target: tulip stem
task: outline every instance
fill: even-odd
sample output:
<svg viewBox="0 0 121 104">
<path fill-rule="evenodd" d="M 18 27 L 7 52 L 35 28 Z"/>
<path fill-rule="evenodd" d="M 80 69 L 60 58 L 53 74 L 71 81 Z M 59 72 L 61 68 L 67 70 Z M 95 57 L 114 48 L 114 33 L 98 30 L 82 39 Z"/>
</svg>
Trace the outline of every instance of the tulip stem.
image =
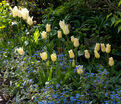
<svg viewBox="0 0 121 104">
<path fill-rule="evenodd" d="M 69 41 L 67 35 L 66 36 L 67 42 L 66 46 L 67 44 L 67 49 L 68 47 L 68 45 Z"/>
<path fill-rule="evenodd" d="M 47 32 L 48 39 L 48 43 L 49 43 L 50 35 L 50 34 L 51 33 Z"/>
<path fill-rule="evenodd" d="M 59 41 L 59 55 L 61 52 L 61 47 L 60 38 Z"/>
<path fill-rule="evenodd" d="M 109 62 L 109 54 L 107 54 L 107 68 L 110 69 Z"/>
<path fill-rule="evenodd" d="M 77 59 L 78 55 L 77 48 L 75 48 L 76 58 L 76 65 L 77 63 Z"/>
<path fill-rule="evenodd" d="M 90 60 L 88 58 L 89 70 L 90 75 L 91 73 L 90 62 L 89 64 Z"/>
</svg>

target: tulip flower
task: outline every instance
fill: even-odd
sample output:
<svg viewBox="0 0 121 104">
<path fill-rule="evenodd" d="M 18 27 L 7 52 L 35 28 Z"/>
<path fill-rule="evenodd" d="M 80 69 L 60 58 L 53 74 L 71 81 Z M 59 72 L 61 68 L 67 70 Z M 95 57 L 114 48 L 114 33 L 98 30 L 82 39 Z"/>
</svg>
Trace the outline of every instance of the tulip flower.
<svg viewBox="0 0 121 104">
<path fill-rule="evenodd" d="M 58 31 L 58 38 L 62 38 L 62 32 L 60 31 Z"/>
<path fill-rule="evenodd" d="M 52 53 L 54 54 L 51 54 L 51 59 L 54 63 L 57 59 L 57 57 L 56 53 Z"/>
<path fill-rule="evenodd" d="M 44 30 L 41 34 L 42 38 L 45 39 L 47 38 L 47 34 Z"/>
<path fill-rule="evenodd" d="M 28 17 L 27 22 L 30 26 L 32 26 L 34 22 L 33 21 L 33 17 Z"/>
<path fill-rule="evenodd" d="M 110 57 L 109 60 L 109 66 L 113 66 L 114 65 L 114 61 L 113 57 Z"/>
<path fill-rule="evenodd" d="M 95 58 L 98 58 L 96 59 L 100 58 L 100 53 L 99 55 L 98 51 L 95 50 L 94 52 L 95 56 Z"/>
<path fill-rule="evenodd" d="M 88 50 L 83 51 L 85 52 L 85 58 L 88 59 L 90 58 L 90 54 Z"/>
<path fill-rule="evenodd" d="M 24 20 L 27 20 L 29 16 L 29 12 L 27 8 L 23 8 L 21 11 L 22 17 Z"/>
<path fill-rule="evenodd" d="M 65 25 L 62 30 L 64 31 L 62 32 L 66 35 L 70 34 L 69 33 L 69 30 L 68 25 Z"/>
<path fill-rule="evenodd" d="M 106 48 L 104 44 L 102 42 L 101 47 L 101 51 L 104 52 L 106 51 Z"/>
<path fill-rule="evenodd" d="M 64 19 L 63 21 L 60 21 L 59 24 L 61 29 L 63 30 L 63 29 L 65 25 Z"/>
<path fill-rule="evenodd" d="M 71 36 L 71 40 L 73 43 L 75 38 L 73 37 L 75 36 Z"/>
<path fill-rule="evenodd" d="M 16 6 L 12 9 L 12 13 L 13 17 L 17 17 L 18 15 L 19 8 L 18 10 L 17 6 Z"/>
<path fill-rule="evenodd" d="M 79 45 L 79 39 L 78 38 L 74 38 L 74 47 L 78 47 Z"/>
<path fill-rule="evenodd" d="M 75 56 L 73 52 L 73 50 L 70 50 L 68 51 L 69 55 L 70 58 L 74 58 Z"/>
<path fill-rule="evenodd" d="M 44 53 L 40 53 L 40 55 L 41 59 L 45 61 L 46 59 L 47 61 L 47 52 L 42 52 Z"/>
<path fill-rule="evenodd" d="M 46 24 L 46 32 L 50 32 L 51 30 L 51 25 L 50 24 Z"/>
<path fill-rule="evenodd" d="M 111 49 L 111 45 L 110 44 L 106 44 L 106 53 L 110 53 Z"/>
<path fill-rule="evenodd" d="M 24 51 L 22 47 L 18 48 L 17 50 L 19 54 L 19 55 L 23 55 L 24 53 Z"/>
<path fill-rule="evenodd" d="M 93 50 L 99 51 L 100 49 L 100 43 L 96 43 L 95 49 Z"/>
<path fill-rule="evenodd" d="M 76 67 L 77 71 L 77 75 L 78 73 L 79 75 L 83 73 L 84 71 L 83 70 L 83 66 L 80 66 L 80 65 Z"/>
</svg>

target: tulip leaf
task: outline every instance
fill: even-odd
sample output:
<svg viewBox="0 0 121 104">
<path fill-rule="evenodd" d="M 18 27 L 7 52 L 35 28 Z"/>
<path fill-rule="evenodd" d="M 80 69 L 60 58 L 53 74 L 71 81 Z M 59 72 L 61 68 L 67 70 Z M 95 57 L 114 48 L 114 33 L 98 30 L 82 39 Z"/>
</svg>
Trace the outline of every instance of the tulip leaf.
<svg viewBox="0 0 121 104">
<path fill-rule="evenodd" d="M 111 13 L 107 15 L 106 20 L 113 14 Z"/>
<path fill-rule="evenodd" d="M 51 80 L 53 71 L 53 67 L 51 67 L 48 79 L 49 82 Z"/>
<path fill-rule="evenodd" d="M 115 22 L 115 17 L 112 17 L 111 20 L 112 23 L 111 24 L 112 27 Z"/>
<path fill-rule="evenodd" d="M 121 0 L 120 0 L 118 4 L 118 8 L 121 4 Z"/>
<path fill-rule="evenodd" d="M 118 34 L 121 30 L 121 26 L 119 26 L 118 29 Z"/>
<path fill-rule="evenodd" d="M 34 37 L 33 37 L 36 44 L 38 43 L 38 39 L 40 35 L 38 28 L 37 28 L 34 34 Z"/>
<path fill-rule="evenodd" d="M 121 24 L 121 19 L 118 19 L 115 23 L 114 27 L 116 27 L 120 22 Z"/>
</svg>

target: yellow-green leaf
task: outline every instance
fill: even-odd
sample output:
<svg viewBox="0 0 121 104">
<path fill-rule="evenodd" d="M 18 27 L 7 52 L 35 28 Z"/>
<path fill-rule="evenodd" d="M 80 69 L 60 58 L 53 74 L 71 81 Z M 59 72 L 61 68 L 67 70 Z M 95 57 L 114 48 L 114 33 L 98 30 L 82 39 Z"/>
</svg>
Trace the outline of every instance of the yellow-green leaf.
<svg viewBox="0 0 121 104">
<path fill-rule="evenodd" d="M 37 28 L 34 34 L 34 37 L 33 37 L 36 44 L 38 41 L 38 39 L 40 35 L 38 28 Z"/>
</svg>

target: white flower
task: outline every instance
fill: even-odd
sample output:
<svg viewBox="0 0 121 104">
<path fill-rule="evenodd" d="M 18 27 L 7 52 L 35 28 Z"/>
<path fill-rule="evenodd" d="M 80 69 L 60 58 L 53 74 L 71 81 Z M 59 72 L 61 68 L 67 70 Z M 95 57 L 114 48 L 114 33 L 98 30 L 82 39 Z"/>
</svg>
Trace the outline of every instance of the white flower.
<svg viewBox="0 0 121 104">
<path fill-rule="evenodd" d="M 51 30 L 51 24 L 46 24 L 46 32 L 50 32 Z"/>
<path fill-rule="evenodd" d="M 47 34 L 44 30 L 41 34 L 42 38 L 45 39 L 47 38 Z"/>
<path fill-rule="evenodd" d="M 22 17 L 24 20 L 27 20 L 29 16 L 29 12 L 27 8 L 23 8 L 21 11 Z"/>
<path fill-rule="evenodd" d="M 33 24 L 33 17 L 28 17 L 27 22 L 31 27 Z"/>
<path fill-rule="evenodd" d="M 65 25 L 64 19 L 63 21 L 60 21 L 59 24 L 61 29 L 63 29 Z"/>
<path fill-rule="evenodd" d="M 19 8 L 18 10 L 17 6 L 16 6 L 12 9 L 12 13 L 13 17 L 17 17 L 18 15 Z"/>
<path fill-rule="evenodd" d="M 68 25 L 65 25 L 62 30 L 64 31 L 62 32 L 66 35 L 70 34 L 69 33 L 69 30 Z"/>
<path fill-rule="evenodd" d="M 23 55 L 24 53 L 24 51 L 22 47 L 18 48 L 17 50 L 19 54 L 19 55 Z"/>
</svg>

